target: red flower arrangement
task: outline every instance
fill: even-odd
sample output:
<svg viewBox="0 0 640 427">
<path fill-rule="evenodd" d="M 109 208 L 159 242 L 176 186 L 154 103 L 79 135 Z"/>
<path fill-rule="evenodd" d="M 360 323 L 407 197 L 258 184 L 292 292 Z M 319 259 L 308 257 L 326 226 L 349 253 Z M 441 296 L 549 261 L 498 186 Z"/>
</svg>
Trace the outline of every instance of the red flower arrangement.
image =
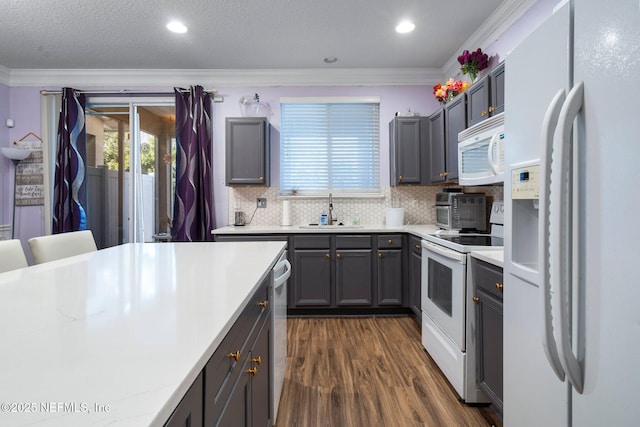
<svg viewBox="0 0 640 427">
<path fill-rule="evenodd" d="M 437 83 L 433 88 L 433 93 L 437 101 L 444 105 L 455 96 L 464 91 L 469 87 L 469 82 L 459 80 L 455 81 L 451 78 L 444 84 Z"/>
<path fill-rule="evenodd" d="M 464 74 L 469 74 L 472 84 L 475 79 L 478 73 L 488 67 L 488 63 L 489 59 L 487 54 L 483 53 L 479 47 L 476 51 L 470 53 L 468 50 L 464 50 L 462 54 L 458 57 L 458 61 L 461 66 L 461 72 Z"/>
</svg>

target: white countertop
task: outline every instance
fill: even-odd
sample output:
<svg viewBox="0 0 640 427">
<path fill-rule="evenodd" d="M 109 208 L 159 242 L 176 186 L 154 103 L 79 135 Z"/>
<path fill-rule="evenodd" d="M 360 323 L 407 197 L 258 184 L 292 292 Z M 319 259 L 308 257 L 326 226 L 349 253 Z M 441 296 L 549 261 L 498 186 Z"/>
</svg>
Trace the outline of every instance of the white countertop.
<svg viewBox="0 0 640 427">
<path fill-rule="evenodd" d="M 473 251 L 470 253 L 472 257 L 482 260 L 498 267 L 503 268 L 504 260 L 504 250 L 503 249 L 499 250 L 493 250 Z"/>
<path fill-rule="evenodd" d="M 0 426 L 34 425 L 41 426 L 133 426 L 162 425 L 170 415 L 285 248 L 284 242 L 244 242 L 240 243 L 174 243 L 130 244 L 0 274 L 0 404 Z"/>
<path fill-rule="evenodd" d="M 397 227 L 392 227 L 384 225 L 377 225 L 372 225 L 346 226 L 319 226 L 310 228 L 304 225 L 282 226 L 229 226 L 216 229 L 212 231 L 212 234 L 229 235 L 275 234 L 312 233 L 341 233 L 345 234 L 362 233 L 389 233 L 400 232 L 413 234 L 420 237 L 426 234 L 434 234 L 439 229 L 434 225 L 408 225 Z"/>
</svg>

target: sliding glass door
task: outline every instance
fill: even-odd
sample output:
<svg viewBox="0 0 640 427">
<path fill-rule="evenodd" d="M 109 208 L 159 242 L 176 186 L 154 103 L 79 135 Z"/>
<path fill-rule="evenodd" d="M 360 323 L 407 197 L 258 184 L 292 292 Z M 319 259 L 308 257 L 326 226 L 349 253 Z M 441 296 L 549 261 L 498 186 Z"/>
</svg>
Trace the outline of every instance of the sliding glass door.
<svg viewBox="0 0 640 427">
<path fill-rule="evenodd" d="M 88 228 L 92 230 L 99 247 L 107 247 L 130 242 L 150 242 L 164 239 L 170 233 L 175 175 L 175 112 L 173 99 L 131 99 L 126 101 L 96 97 L 88 99 L 86 111 L 87 147 L 87 189 L 88 193 L 87 212 Z"/>
</svg>

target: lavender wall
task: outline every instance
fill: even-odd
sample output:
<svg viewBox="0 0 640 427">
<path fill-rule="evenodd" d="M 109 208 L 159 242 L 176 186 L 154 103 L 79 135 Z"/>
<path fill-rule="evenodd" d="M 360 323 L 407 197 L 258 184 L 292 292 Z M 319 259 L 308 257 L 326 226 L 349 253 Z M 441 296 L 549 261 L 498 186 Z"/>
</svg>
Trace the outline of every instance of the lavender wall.
<svg viewBox="0 0 640 427">
<path fill-rule="evenodd" d="M 11 173 L 11 162 L 3 156 L 0 156 L 0 224 L 8 224 L 11 220 L 10 194 L 6 190 Z M 9 110 L 10 101 L 9 96 L 10 92 L 10 88 L 4 85 L 0 84 L 0 147 L 10 146 L 9 128 L 5 127 L 6 119 L 10 118 Z"/>
<path fill-rule="evenodd" d="M 40 88 L 10 88 L 10 114 L 16 125 L 9 132 L 10 141 L 18 140 L 31 131 L 41 137 L 41 101 Z M 27 239 L 44 234 L 44 223 L 45 217 L 44 206 L 17 206 L 16 211 L 15 238 L 21 239 L 25 248 Z M 8 201 L 9 209 L 9 222 L 11 218 L 11 209 L 13 186 L 13 172 L 4 187 L 5 193 L 4 201 Z M 30 252 L 26 251 L 29 259 L 30 259 Z M 45 220 L 50 220 L 47 214 Z"/>
<path fill-rule="evenodd" d="M 269 103 L 272 113 L 269 119 L 272 128 L 271 135 L 271 185 L 275 187 L 279 186 L 279 171 L 280 97 L 307 96 L 380 96 L 380 182 L 383 187 L 389 186 L 389 139 L 388 124 L 397 112 L 404 114 L 410 109 L 423 115 L 428 115 L 440 107 L 431 94 L 431 87 L 423 86 L 387 86 L 383 87 L 262 87 L 240 88 L 219 88 L 219 93 L 225 97 L 224 103 L 216 103 L 213 110 L 214 120 L 213 124 L 214 152 L 214 193 L 216 224 L 228 224 L 228 204 L 224 165 L 225 117 L 241 117 L 239 99 L 244 96 L 252 97 L 254 93 L 258 93 L 262 102 Z"/>
</svg>

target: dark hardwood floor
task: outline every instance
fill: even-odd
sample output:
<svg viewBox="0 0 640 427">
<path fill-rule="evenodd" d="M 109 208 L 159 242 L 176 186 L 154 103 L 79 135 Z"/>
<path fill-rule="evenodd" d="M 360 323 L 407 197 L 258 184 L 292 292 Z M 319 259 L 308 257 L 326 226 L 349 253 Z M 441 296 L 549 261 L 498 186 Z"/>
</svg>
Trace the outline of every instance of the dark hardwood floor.
<svg viewBox="0 0 640 427">
<path fill-rule="evenodd" d="M 464 405 L 421 345 L 420 330 L 414 321 L 407 317 L 366 318 L 288 318 L 288 363 L 276 427 L 326 426 L 347 427 L 382 426 L 473 426 L 486 427 L 497 423 L 488 409 Z"/>
</svg>

